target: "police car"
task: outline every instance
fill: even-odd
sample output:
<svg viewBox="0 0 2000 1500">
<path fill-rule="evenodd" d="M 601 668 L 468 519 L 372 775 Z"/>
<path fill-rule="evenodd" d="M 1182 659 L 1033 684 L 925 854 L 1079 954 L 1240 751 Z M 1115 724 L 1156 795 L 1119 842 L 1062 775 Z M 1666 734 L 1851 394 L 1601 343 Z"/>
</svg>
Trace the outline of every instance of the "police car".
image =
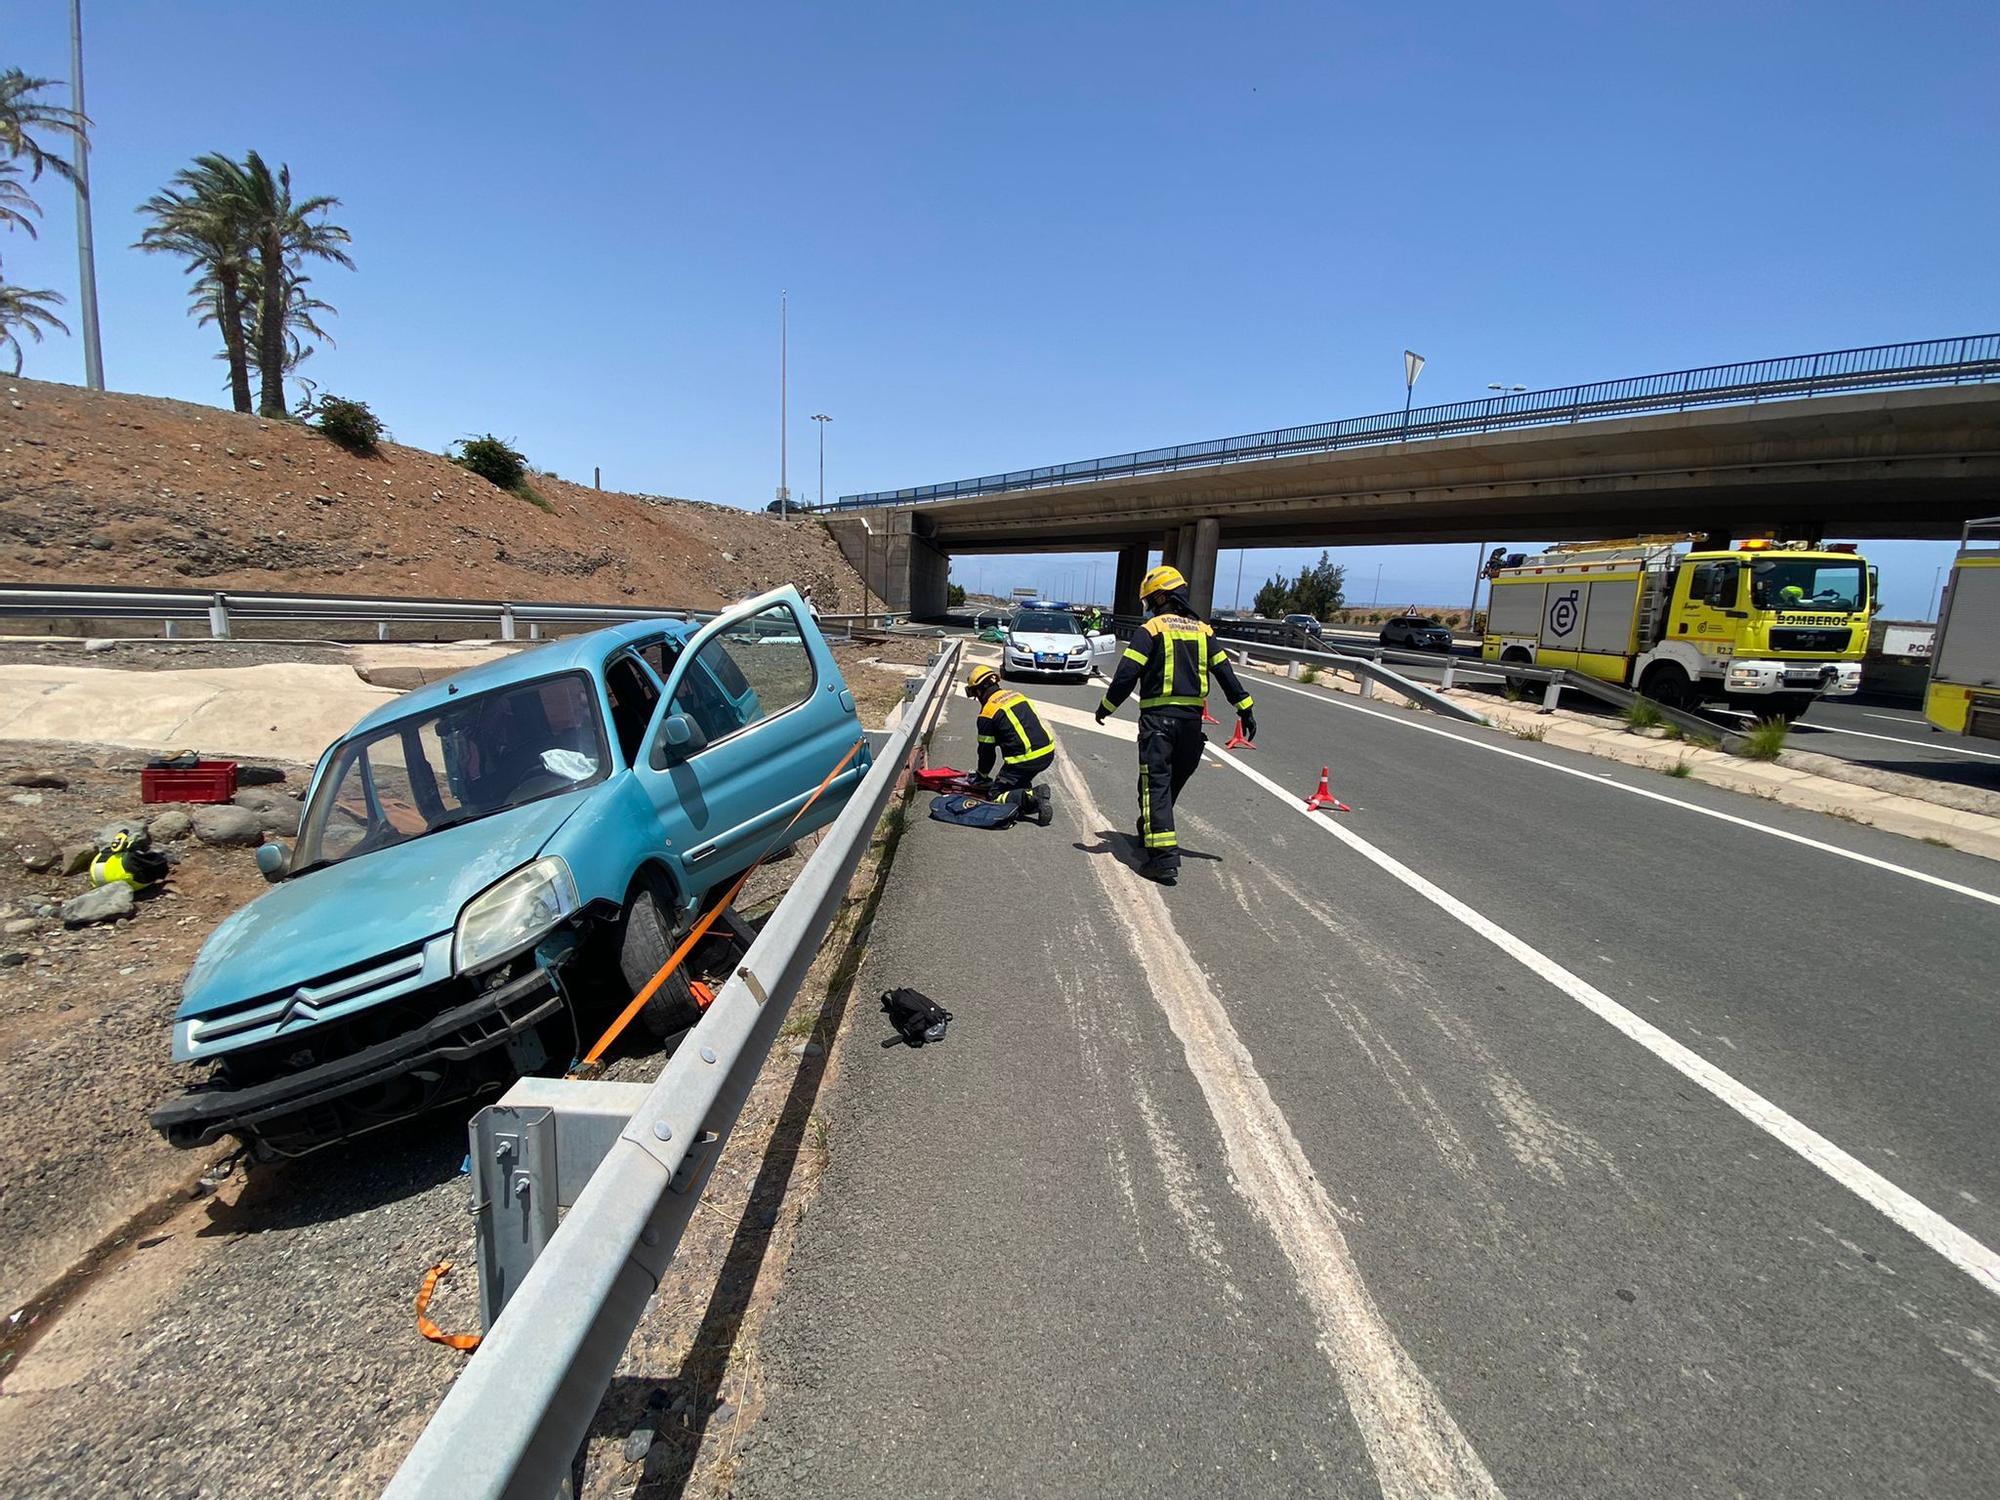
<svg viewBox="0 0 2000 1500">
<path fill-rule="evenodd" d="M 1057 608 L 1023 607 L 1010 620 L 1002 647 L 1001 676 L 1087 676 L 1099 660 L 1116 652 L 1118 639 L 1111 635 L 1088 636 L 1073 613 Z"/>
</svg>

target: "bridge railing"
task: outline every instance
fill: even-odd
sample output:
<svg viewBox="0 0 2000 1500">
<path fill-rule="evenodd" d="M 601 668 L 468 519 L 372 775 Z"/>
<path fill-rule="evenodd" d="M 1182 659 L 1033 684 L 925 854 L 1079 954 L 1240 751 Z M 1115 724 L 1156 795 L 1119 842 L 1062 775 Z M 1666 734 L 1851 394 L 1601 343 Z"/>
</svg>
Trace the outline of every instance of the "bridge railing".
<svg viewBox="0 0 2000 1500">
<path fill-rule="evenodd" d="M 903 489 L 843 496 L 828 505 L 802 508 L 829 511 L 954 499 L 1213 464 L 1248 461 L 1416 439 L 1429 439 L 1717 405 L 1747 404 L 1875 389 L 2000 381 L 2000 333 L 1814 353 L 1677 371 L 1375 414 Z"/>
</svg>

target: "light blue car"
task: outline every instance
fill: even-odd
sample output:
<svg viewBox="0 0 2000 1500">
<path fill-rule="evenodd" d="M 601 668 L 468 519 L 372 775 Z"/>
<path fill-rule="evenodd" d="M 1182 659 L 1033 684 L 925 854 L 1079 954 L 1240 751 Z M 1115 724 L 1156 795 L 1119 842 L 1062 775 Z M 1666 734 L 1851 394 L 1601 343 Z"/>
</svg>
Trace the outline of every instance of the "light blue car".
<svg viewBox="0 0 2000 1500">
<path fill-rule="evenodd" d="M 172 1038 L 175 1062 L 211 1066 L 208 1077 L 154 1112 L 152 1124 L 175 1146 L 198 1147 L 233 1133 L 260 1155 L 295 1155 L 568 1063 L 656 972 L 713 892 L 768 852 L 832 821 L 871 761 L 852 696 L 800 595 L 788 587 L 745 602 L 705 626 L 662 620 L 622 625 L 533 648 L 418 689 L 372 713 L 320 757 L 293 850 L 267 844 L 258 856 L 276 887 L 222 922 L 187 976 Z M 683 1029 L 698 1014 L 684 969 L 650 1001 L 644 1018 L 657 1036 Z"/>
</svg>

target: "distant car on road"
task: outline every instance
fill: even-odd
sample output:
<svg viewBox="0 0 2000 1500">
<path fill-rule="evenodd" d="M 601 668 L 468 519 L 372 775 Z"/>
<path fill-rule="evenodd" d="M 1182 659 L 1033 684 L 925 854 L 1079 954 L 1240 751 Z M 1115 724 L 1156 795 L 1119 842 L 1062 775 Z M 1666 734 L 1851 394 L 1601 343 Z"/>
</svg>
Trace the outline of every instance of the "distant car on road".
<svg viewBox="0 0 2000 1500">
<path fill-rule="evenodd" d="M 1323 629 L 1322 622 L 1313 616 L 1302 613 L 1293 613 L 1285 616 L 1282 623 L 1303 631 L 1315 639 L 1323 638 Z"/>
<path fill-rule="evenodd" d="M 1453 642 L 1452 632 L 1439 620 L 1431 617 L 1408 615 L 1390 619 L 1381 629 L 1379 638 L 1382 645 L 1428 651 L 1450 652 Z"/>
<path fill-rule="evenodd" d="M 266 844 L 258 859 L 275 888 L 228 917 L 207 941 L 187 978 L 172 1030 L 175 1062 L 213 1065 L 208 1077 L 154 1111 L 152 1123 L 173 1145 L 193 1149 L 234 1134 L 260 1156 L 300 1154 L 435 1108 L 500 1090 L 522 1073 L 560 1070 L 660 968 L 712 894 L 771 849 L 831 822 L 870 763 L 852 695 L 799 593 L 786 587 L 742 603 L 702 626 L 664 619 L 629 623 L 543 645 L 433 682 L 374 711 L 325 752 L 313 774 L 294 850 Z M 661 1037 L 687 1027 L 699 1013 L 684 969 L 662 984 L 641 1017 Z"/>
</svg>

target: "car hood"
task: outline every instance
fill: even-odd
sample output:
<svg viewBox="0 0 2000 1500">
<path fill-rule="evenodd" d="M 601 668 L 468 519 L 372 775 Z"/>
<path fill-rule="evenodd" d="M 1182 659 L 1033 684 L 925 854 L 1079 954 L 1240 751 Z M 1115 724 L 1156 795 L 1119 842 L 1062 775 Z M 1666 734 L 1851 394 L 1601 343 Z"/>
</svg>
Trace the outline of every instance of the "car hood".
<svg viewBox="0 0 2000 1500">
<path fill-rule="evenodd" d="M 1009 632 L 1008 641 L 1018 649 L 1042 653 L 1067 654 L 1080 645 L 1088 650 L 1090 644 L 1087 637 L 1044 632 Z"/>
<path fill-rule="evenodd" d="M 386 954 L 403 951 L 453 928 L 464 903 L 506 874 L 537 856 L 588 793 L 581 790 L 534 802 L 286 880 L 225 919 L 203 947 L 185 983 L 177 1020 L 201 1016 L 264 994 L 284 990 Z"/>
</svg>

